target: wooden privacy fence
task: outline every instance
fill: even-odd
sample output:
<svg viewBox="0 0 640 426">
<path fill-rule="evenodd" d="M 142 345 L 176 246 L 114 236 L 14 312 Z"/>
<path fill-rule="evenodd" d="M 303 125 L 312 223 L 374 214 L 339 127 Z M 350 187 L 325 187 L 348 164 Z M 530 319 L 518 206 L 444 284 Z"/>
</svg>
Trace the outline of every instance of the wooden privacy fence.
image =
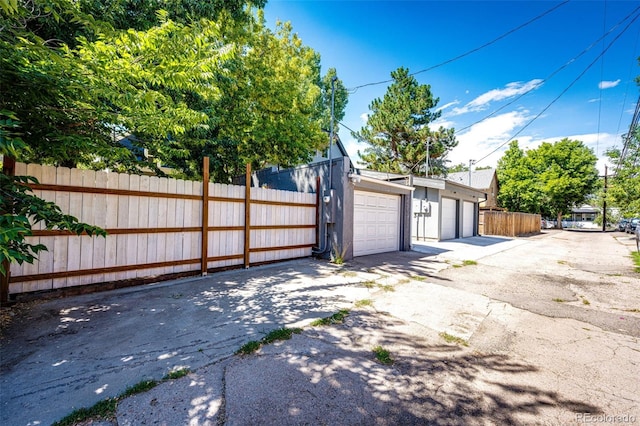
<svg viewBox="0 0 640 426">
<path fill-rule="evenodd" d="M 537 214 L 532 214 L 513 212 L 489 211 L 480 211 L 479 218 L 479 234 L 484 235 L 518 236 L 536 233 L 540 233 L 541 221 L 541 215 Z"/>
<path fill-rule="evenodd" d="M 318 202 L 316 194 L 257 188 L 183 180 L 16 163 L 15 174 L 34 176 L 40 183 L 31 187 L 36 196 L 56 203 L 64 212 L 73 215 L 83 222 L 102 227 L 109 233 L 107 237 L 76 236 L 64 231 L 47 230 L 40 224 L 34 226 L 33 236 L 26 238 L 30 244 L 45 244 L 49 249 L 40 253 L 35 264 L 11 264 L 8 282 L 9 294 L 13 294 L 127 280 L 139 280 L 150 277 L 196 274 L 219 268 L 240 267 L 280 260 L 310 256 L 312 248 L 316 243 L 316 225 Z M 208 182 L 208 162 L 205 158 L 204 182 Z M 250 170 L 247 166 L 247 184 L 250 177 Z"/>
</svg>

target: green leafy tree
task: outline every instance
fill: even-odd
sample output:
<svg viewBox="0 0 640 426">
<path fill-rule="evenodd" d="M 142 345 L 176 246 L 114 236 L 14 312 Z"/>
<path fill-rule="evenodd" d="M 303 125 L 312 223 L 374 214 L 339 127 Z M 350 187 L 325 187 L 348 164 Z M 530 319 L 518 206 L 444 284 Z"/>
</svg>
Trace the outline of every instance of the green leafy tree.
<svg viewBox="0 0 640 426">
<path fill-rule="evenodd" d="M 518 141 L 512 141 L 508 149 L 503 156 L 498 162 L 496 173 L 500 184 L 500 190 L 498 194 L 498 201 L 499 205 L 511 211 L 518 212 L 537 213 L 546 216 L 550 215 L 550 210 L 546 209 L 542 201 L 543 194 L 540 185 L 524 151 L 519 148 Z"/>
<path fill-rule="evenodd" d="M 322 111 L 321 124 L 321 128 L 325 131 L 330 131 L 331 113 L 332 86 L 331 82 L 335 78 L 334 85 L 334 132 L 337 133 L 339 129 L 339 122 L 343 120 L 345 114 L 345 110 L 348 102 L 348 92 L 342 81 L 338 78 L 336 69 L 330 67 L 320 83 L 321 91 L 319 110 Z"/>
<path fill-rule="evenodd" d="M 563 215 L 569 213 L 572 207 L 584 202 L 594 191 L 599 177 L 596 167 L 597 156 L 581 142 L 565 138 L 553 144 L 544 142 L 537 149 L 524 152 L 518 147 L 517 141 L 512 142 L 504 156 L 499 160 L 497 172 L 501 187 L 498 197 L 499 203 L 508 210 L 556 216 L 560 228 Z"/>
<path fill-rule="evenodd" d="M 28 185 L 32 183 L 39 183 L 35 178 L 23 176 L 10 176 L 0 172 L 0 275 L 7 275 L 7 265 L 13 262 L 21 264 L 25 261 L 32 264 L 40 251 L 47 250 L 43 244 L 29 244 L 25 238 L 32 235 L 32 226 L 41 222 L 49 229 L 67 230 L 79 235 L 83 233 L 90 235 L 107 235 L 102 229 L 79 222 L 75 217 L 65 214 L 54 203 L 43 200 L 32 193 Z M 20 149 L 24 148 L 24 143 L 15 131 L 19 124 L 11 113 L 6 111 L 0 111 L 0 154 L 4 157 L 15 157 Z"/>
<path fill-rule="evenodd" d="M 425 173 L 427 144 L 429 152 L 429 174 L 445 174 L 446 170 L 444 156 L 457 145 L 453 129 L 440 128 L 433 131 L 428 125 L 441 116 L 440 111 L 433 111 L 440 99 L 433 97 L 429 85 L 419 84 L 415 78 L 409 74 L 409 70 L 401 67 L 391 73 L 393 81 L 382 99 L 376 98 L 369 106 L 370 114 L 364 127 L 353 136 L 369 145 L 360 155 L 363 164 L 368 168 L 380 171 L 402 173 Z"/>
<path fill-rule="evenodd" d="M 610 149 L 606 153 L 611 163 L 615 165 L 614 169 L 609 169 L 611 174 L 608 181 L 608 187 L 606 195 L 607 204 L 610 206 L 617 206 L 620 210 L 622 217 L 635 217 L 640 216 L 640 129 L 636 128 L 630 132 L 630 135 L 626 142 L 626 149 L 623 156 L 623 150 L 616 148 Z"/>
<path fill-rule="evenodd" d="M 21 138 L 6 138 L 2 153 L 20 161 L 134 172 L 159 164 L 171 166 L 182 175 L 198 178 L 203 155 L 212 158 L 212 175 L 215 180 L 226 181 L 243 170 L 246 161 L 259 168 L 269 163 L 289 166 L 305 161 L 329 141 L 322 130 L 328 116 L 326 105 L 326 84 L 320 76 L 320 56 L 293 34 L 290 24 L 281 24 L 275 32 L 268 30 L 261 15 L 256 20 L 250 7 L 263 6 L 264 0 L 242 0 L 201 2 L 190 0 L 167 2 L 120 0 L 105 1 L 35 0 L 28 2 L 8 0 L 0 4 L 0 109 L 8 119 L 3 127 Z M 346 91 L 338 80 L 336 117 L 343 117 Z M 148 152 L 156 161 L 141 159 L 119 141 L 128 133 L 133 150 Z M 16 187 L 6 182 L 4 190 L 22 200 Z M 14 217 L 22 210 L 13 205 Z M 325 79 L 333 77 L 335 71 L 330 70 Z"/>
</svg>

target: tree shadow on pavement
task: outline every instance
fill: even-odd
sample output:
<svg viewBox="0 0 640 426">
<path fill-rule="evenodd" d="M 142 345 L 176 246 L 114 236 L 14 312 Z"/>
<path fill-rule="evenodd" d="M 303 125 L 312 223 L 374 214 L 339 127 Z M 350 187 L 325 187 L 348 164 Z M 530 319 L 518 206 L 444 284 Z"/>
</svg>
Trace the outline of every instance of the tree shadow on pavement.
<svg viewBox="0 0 640 426">
<path fill-rule="evenodd" d="M 409 251 L 405 252 L 398 252 L 378 254 L 360 257 L 353 259 L 346 264 L 347 269 L 362 272 L 373 272 L 414 277 L 429 278 L 433 280 L 445 281 L 449 280 L 438 275 L 439 271 L 447 267 L 446 263 L 433 257 L 433 255 L 427 255 L 414 251 Z"/>
<path fill-rule="evenodd" d="M 310 329 L 288 341 L 263 350 L 257 354 L 237 359 L 227 368 L 225 420 L 233 424 L 343 424 L 386 425 L 409 424 L 458 425 L 561 423 L 575 420 L 576 413 L 601 413 L 598 407 L 534 384 L 540 369 L 504 354 L 483 354 L 458 346 L 434 343 L 433 336 L 425 339 L 402 330 L 407 324 L 386 316 L 380 325 L 379 314 L 361 310 L 350 318 L 351 324 L 319 329 Z M 390 349 L 394 365 L 383 365 L 377 361 L 371 349 L 374 344 Z"/>
</svg>

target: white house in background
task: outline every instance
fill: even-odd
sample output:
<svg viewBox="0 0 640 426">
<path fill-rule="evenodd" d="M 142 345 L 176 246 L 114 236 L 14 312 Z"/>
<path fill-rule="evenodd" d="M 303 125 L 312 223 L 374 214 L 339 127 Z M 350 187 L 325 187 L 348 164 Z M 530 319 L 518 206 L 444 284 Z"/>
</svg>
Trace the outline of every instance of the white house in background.
<svg viewBox="0 0 640 426">
<path fill-rule="evenodd" d="M 377 172 L 368 170 L 359 170 L 361 175 L 381 180 L 387 180 L 391 182 L 402 182 L 406 185 L 414 188 L 411 213 L 411 239 L 430 239 L 445 240 L 468 237 L 478 235 L 478 215 L 480 203 L 486 201 L 486 194 L 482 191 L 463 184 L 437 178 L 424 178 L 416 176 Z"/>
</svg>

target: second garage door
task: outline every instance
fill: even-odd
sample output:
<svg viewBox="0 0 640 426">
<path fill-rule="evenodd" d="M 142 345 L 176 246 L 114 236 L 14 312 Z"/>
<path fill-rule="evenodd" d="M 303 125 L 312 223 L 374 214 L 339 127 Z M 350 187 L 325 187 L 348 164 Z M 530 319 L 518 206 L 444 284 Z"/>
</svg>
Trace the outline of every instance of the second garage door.
<svg viewBox="0 0 640 426">
<path fill-rule="evenodd" d="M 456 239 L 457 235 L 457 202 L 453 199 L 443 197 L 441 200 L 441 225 L 440 240 Z"/>
<path fill-rule="evenodd" d="M 353 252 L 354 256 L 358 256 L 399 250 L 400 218 L 400 196 L 362 191 L 354 191 L 354 223 Z"/>
<path fill-rule="evenodd" d="M 475 210 L 475 206 L 473 202 L 463 201 L 463 216 L 462 237 L 469 237 L 474 236 Z"/>
</svg>

